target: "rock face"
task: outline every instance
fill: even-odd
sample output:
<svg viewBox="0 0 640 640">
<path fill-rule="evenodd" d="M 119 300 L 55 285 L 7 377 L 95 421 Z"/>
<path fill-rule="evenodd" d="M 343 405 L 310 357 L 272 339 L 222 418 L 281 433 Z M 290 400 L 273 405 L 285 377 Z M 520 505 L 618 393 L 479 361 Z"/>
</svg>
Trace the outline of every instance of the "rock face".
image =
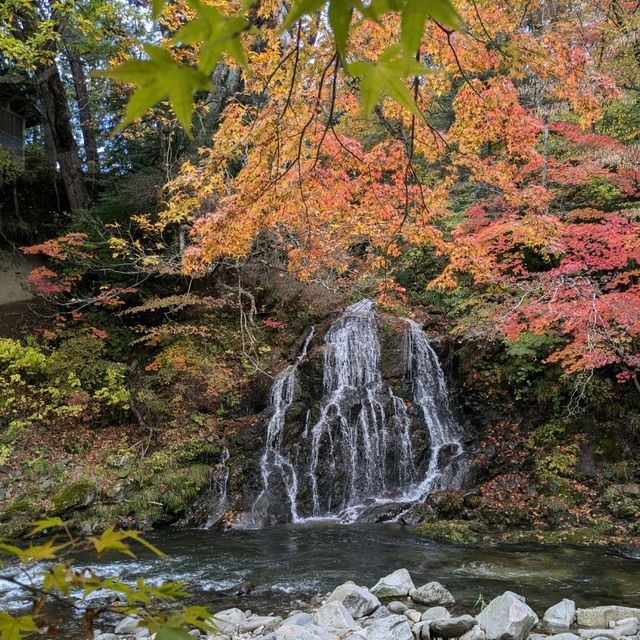
<svg viewBox="0 0 640 640">
<path fill-rule="evenodd" d="M 551 607 L 546 611 L 543 617 L 543 621 L 548 629 L 554 633 L 559 633 L 564 631 L 568 631 L 575 620 L 576 614 L 576 606 L 574 600 L 565 599 Z"/>
<path fill-rule="evenodd" d="M 490 602 L 480 613 L 477 617 L 477 621 L 481 628 L 485 631 L 487 640 L 525 640 L 534 626 L 539 620 L 534 611 L 516 594 L 508 591 Z"/>
<path fill-rule="evenodd" d="M 459 638 L 469 631 L 478 624 L 475 618 L 469 615 L 464 615 L 459 617 L 454 617 L 447 619 L 434 620 L 430 622 L 430 634 L 432 638 L 440 638 L 444 640 L 455 638 Z"/>
<path fill-rule="evenodd" d="M 420 604 L 427 605 L 450 605 L 455 604 L 455 600 L 451 593 L 440 583 L 433 581 L 409 592 L 412 600 Z"/>
<path fill-rule="evenodd" d="M 371 593 L 380 598 L 403 597 L 407 596 L 415 587 L 411 577 L 407 569 L 402 568 L 397 570 L 390 574 L 380 579 L 376 585 L 371 589 Z"/>
<path fill-rule="evenodd" d="M 377 609 L 381 604 L 378 598 L 366 588 L 359 586 L 352 582 L 348 582 L 341 585 L 334 590 L 328 599 L 328 602 L 336 601 L 341 602 L 353 618 L 358 618 L 368 615 Z"/>
<path fill-rule="evenodd" d="M 577 623 L 579 627 L 592 628 L 607 628 L 610 622 L 614 622 L 628 618 L 636 618 L 640 619 L 640 609 L 613 605 L 604 606 L 582 609 L 577 609 L 576 614 Z"/>
<path fill-rule="evenodd" d="M 380 619 L 373 624 L 367 627 L 362 634 L 369 640 L 413 640 L 413 636 L 411 628 L 404 615 L 399 615 L 394 614 Z"/>
</svg>

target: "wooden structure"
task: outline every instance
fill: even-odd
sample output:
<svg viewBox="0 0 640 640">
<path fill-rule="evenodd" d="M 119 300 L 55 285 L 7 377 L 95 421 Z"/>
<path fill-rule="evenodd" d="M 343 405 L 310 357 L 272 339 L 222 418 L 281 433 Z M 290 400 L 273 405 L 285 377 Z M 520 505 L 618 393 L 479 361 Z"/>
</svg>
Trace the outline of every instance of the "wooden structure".
<svg viewBox="0 0 640 640">
<path fill-rule="evenodd" d="M 26 130 L 43 122 L 43 118 L 36 106 L 35 99 L 30 96 L 28 91 L 18 84 L 3 83 L 0 77 L 0 147 L 8 151 L 18 159 L 24 159 L 24 142 Z"/>
</svg>

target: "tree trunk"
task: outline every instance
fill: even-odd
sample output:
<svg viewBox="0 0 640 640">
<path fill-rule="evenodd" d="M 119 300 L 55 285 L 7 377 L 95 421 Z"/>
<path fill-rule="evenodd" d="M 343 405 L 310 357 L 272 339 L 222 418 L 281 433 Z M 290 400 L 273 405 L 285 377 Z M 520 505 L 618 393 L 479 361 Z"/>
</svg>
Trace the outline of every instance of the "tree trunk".
<svg viewBox="0 0 640 640">
<path fill-rule="evenodd" d="M 79 116 L 83 139 L 85 155 L 88 168 L 90 174 L 94 174 L 98 166 L 98 153 L 95 133 L 93 127 L 93 121 L 86 77 L 82 61 L 79 55 L 70 47 L 67 53 L 73 80 L 77 100 Z"/>
<path fill-rule="evenodd" d="M 53 64 L 42 71 L 38 80 L 38 85 L 45 113 L 51 132 L 56 153 L 70 208 L 72 212 L 87 207 L 90 201 L 81 166 L 78 148 L 71 129 L 71 115 L 67 99 L 57 66 Z"/>
</svg>

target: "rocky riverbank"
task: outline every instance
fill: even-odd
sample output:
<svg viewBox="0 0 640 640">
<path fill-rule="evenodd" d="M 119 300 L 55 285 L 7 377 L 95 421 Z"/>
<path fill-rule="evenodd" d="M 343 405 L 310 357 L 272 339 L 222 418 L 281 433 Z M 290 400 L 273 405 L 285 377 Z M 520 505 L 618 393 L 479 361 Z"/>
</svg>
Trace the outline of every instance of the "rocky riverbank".
<svg viewBox="0 0 640 640">
<path fill-rule="evenodd" d="M 400 569 L 380 579 L 371 589 L 348 581 L 324 596 L 316 596 L 286 617 L 258 614 L 236 608 L 226 609 L 215 614 L 215 626 L 207 635 L 196 629 L 189 632 L 194 639 L 213 640 L 541 640 L 639 640 L 640 609 L 619 605 L 610 605 L 578 609 L 574 601 L 566 598 L 546 610 L 541 617 L 527 604 L 525 598 L 509 590 L 489 602 L 478 602 L 480 612 L 464 613 L 457 611 L 455 598 L 443 584 L 434 581 L 416 587 L 407 569 Z M 156 640 L 136 617 L 127 617 L 119 621 L 112 633 L 96 632 L 95 640 Z"/>
</svg>

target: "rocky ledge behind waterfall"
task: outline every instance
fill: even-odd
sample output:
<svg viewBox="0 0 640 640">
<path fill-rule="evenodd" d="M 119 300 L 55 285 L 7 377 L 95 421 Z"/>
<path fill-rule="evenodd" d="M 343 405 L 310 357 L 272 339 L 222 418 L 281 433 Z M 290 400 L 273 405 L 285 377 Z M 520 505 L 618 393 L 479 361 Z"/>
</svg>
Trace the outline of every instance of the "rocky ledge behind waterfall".
<svg viewBox="0 0 640 640">
<path fill-rule="evenodd" d="M 528 606 L 524 597 L 508 591 L 481 606 L 479 612 L 471 614 L 459 612 L 453 595 L 439 582 L 432 582 L 416 587 L 407 569 L 400 569 L 380 579 L 371 589 L 348 581 L 324 596 L 317 596 L 284 618 L 272 615 L 260 615 L 236 608 L 226 609 L 215 614 L 215 626 L 207 633 L 194 629 L 188 633 L 195 639 L 215 640 L 565 640 L 639 640 L 640 609 L 619 605 L 609 605 L 580 609 L 573 600 L 565 599 L 546 610 L 541 618 Z M 96 632 L 94 640 L 155 640 L 139 619 L 129 616 L 119 621 L 113 633 Z M 448 610 L 456 608 L 456 616 Z"/>
</svg>

